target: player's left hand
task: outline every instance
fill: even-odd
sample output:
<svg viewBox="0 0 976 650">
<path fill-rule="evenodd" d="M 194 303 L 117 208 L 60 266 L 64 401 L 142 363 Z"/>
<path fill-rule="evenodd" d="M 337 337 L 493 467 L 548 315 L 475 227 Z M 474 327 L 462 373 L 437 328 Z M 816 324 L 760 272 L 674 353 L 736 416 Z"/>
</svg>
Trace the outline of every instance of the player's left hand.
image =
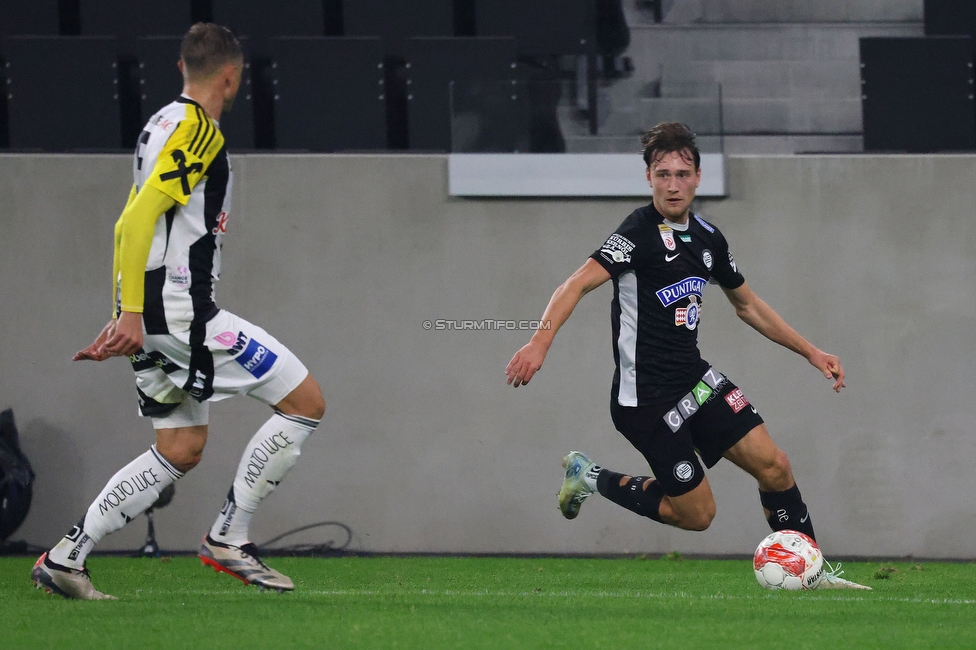
<svg viewBox="0 0 976 650">
<path fill-rule="evenodd" d="M 820 350 L 816 350 L 811 356 L 809 360 L 811 364 L 818 368 L 824 375 L 826 379 L 834 379 L 833 390 L 839 393 L 842 388 L 846 387 L 844 370 L 837 356 L 826 353 Z"/>
</svg>

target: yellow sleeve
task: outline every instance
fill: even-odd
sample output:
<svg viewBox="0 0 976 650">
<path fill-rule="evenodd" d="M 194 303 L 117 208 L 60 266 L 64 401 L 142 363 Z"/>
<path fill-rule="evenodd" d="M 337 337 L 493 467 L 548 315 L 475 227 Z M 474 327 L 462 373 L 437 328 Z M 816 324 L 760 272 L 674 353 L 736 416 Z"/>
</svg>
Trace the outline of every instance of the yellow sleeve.
<svg viewBox="0 0 976 650">
<path fill-rule="evenodd" d="M 153 186 L 145 185 L 135 196 L 125 209 L 116 227 L 118 267 L 117 277 L 121 288 L 121 311 L 142 313 L 144 302 L 144 288 L 146 266 L 158 218 L 173 207 L 176 202 L 172 197 L 161 192 Z"/>
<path fill-rule="evenodd" d="M 112 284 L 112 319 L 118 317 L 117 308 L 120 298 L 119 293 L 120 255 L 120 247 L 122 232 L 122 226 L 123 220 L 121 214 L 114 227 L 114 244 L 113 261 Z M 132 185 L 123 212 L 131 205 L 136 195 L 136 186 Z"/>
<path fill-rule="evenodd" d="M 186 205 L 195 186 L 203 177 L 210 164 L 223 146 L 224 138 L 216 126 L 199 107 L 191 106 L 188 110 L 187 118 L 181 121 L 170 136 L 159 155 L 154 168 L 146 181 L 144 187 L 153 187 L 182 205 Z"/>
</svg>

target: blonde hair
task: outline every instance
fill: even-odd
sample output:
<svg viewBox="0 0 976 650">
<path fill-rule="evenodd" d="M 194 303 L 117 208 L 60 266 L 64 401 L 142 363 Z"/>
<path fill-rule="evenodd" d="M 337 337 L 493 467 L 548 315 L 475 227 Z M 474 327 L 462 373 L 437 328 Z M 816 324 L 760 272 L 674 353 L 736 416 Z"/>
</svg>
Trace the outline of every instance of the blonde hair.
<svg viewBox="0 0 976 650">
<path fill-rule="evenodd" d="M 228 28 L 211 23 L 196 23 L 186 33 L 181 43 L 180 54 L 186 76 L 190 79 L 204 79 L 213 75 L 228 63 L 241 63 L 243 59 L 243 52 L 239 42 Z"/>
</svg>

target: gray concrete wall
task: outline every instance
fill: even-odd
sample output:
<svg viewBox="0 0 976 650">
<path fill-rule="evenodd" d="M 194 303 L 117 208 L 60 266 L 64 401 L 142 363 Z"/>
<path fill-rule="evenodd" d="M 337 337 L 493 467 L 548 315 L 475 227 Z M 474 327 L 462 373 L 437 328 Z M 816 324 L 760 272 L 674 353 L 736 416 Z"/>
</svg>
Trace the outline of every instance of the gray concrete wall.
<svg viewBox="0 0 976 650">
<path fill-rule="evenodd" d="M 829 22 L 866 22 L 921 21 L 923 17 L 923 0 L 862 0 L 858 2 L 850 2 L 846 0 L 822 0 L 818 3 L 798 0 L 663 0 L 664 21 L 670 23 L 701 22 L 705 23 L 768 22 L 772 23 Z"/>
<path fill-rule="evenodd" d="M 352 548 L 373 551 L 750 553 L 766 532 L 753 480 L 725 461 L 710 472 L 719 515 L 706 533 L 681 532 L 644 520 L 594 496 L 574 522 L 563 521 L 556 507 L 561 455 L 578 448 L 619 471 L 641 472 L 643 460 L 614 429 L 607 413 L 611 372 L 607 285 L 586 297 L 557 339 L 544 368 L 527 388 L 505 386 L 503 368 L 530 332 L 425 330 L 424 320 L 538 319 L 551 293 L 639 202 L 614 200 L 449 200 L 444 156 L 285 156 L 234 157 L 237 182 L 218 303 L 266 327 L 302 357 L 322 384 L 329 406 L 322 427 L 307 443 L 297 468 L 254 519 L 253 536 L 257 543 L 299 525 L 337 519 L 354 529 Z M 972 194 L 976 156 L 733 157 L 728 160 L 730 198 L 704 202 L 700 210 L 722 227 L 751 286 L 815 344 L 841 355 L 850 388 L 836 396 L 815 368 L 741 324 L 717 288 L 708 290 L 700 341 L 706 358 L 737 381 L 765 417 L 773 436 L 789 454 L 826 554 L 976 558 L 972 376 L 976 231 Z M 110 313 L 111 229 L 127 193 L 130 159 L 124 156 L 1 156 L 0 161 L 0 337 L 0 406 L 12 406 L 38 476 L 33 509 L 16 537 L 51 545 L 77 520 L 111 474 L 152 443 L 151 426 L 138 418 L 128 362 L 71 363 L 70 354 L 89 343 Z M 267 415 L 267 408 L 245 398 L 215 404 L 204 462 L 177 485 L 176 499 L 157 515 L 159 540 L 166 549 L 193 549 L 221 506 L 243 446 Z M 146 532 L 142 517 L 105 541 L 101 548 L 137 548 Z M 328 534 L 311 534 L 290 541 L 322 541 Z"/>
</svg>

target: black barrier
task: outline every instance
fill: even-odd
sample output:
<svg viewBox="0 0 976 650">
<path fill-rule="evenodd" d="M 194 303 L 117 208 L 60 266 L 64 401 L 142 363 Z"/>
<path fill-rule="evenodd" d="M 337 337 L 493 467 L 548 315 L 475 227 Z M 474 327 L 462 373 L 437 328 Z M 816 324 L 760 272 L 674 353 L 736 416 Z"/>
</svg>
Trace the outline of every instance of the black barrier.
<svg viewBox="0 0 976 650">
<path fill-rule="evenodd" d="M 384 76 L 382 45 L 380 38 L 282 37 L 273 40 L 271 47 L 275 88 L 276 149 L 330 152 L 357 150 L 378 150 L 386 148 L 386 122 Z"/>
<path fill-rule="evenodd" d="M 966 35 L 973 36 L 976 32 L 976 4 L 971 0 L 924 0 L 924 29 L 926 35 Z"/>
<path fill-rule="evenodd" d="M 40 35 L 55 36 L 61 33 L 60 27 L 61 23 L 58 0 L 1 0 L 0 5 L 0 37 L 16 35 L 36 36 Z"/>
<path fill-rule="evenodd" d="M 266 54 L 265 48 L 270 44 L 270 39 L 279 36 L 320 36 L 324 34 L 325 15 L 323 0 L 289 0 L 285 2 L 274 0 L 212 0 L 213 22 L 228 27 L 237 35 L 250 37 L 256 55 Z"/>
<path fill-rule="evenodd" d="M 116 50 L 115 39 L 106 37 L 14 37 L 5 38 L 0 45 L 6 62 L 8 99 L 9 142 L 12 149 L 49 151 L 116 150 L 121 148 L 121 139 Z"/>
<path fill-rule="evenodd" d="M 873 38 L 860 38 L 864 145 L 865 151 L 902 151 L 916 153 L 947 151 L 970 151 L 976 149 L 976 107 L 974 100 L 972 45 L 969 37 Z"/>
<path fill-rule="evenodd" d="M 454 0 L 429 0 L 419 3 L 402 0 L 346 0 L 343 4 L 343 16 L 344 36 L 377 36 L 383 39 L 385 56 L 404 57 L 407 38 L 414 37 L 445 37 L 454 36 Z"/>
<path fill-rule="evenodd" d="M 516 39 L 518 56 L 586 54 L 596 53 L 596 3 L 592 0 L 493 0 L 476 4 L 476 31 L 479 36 L 510 36 Z"/>
<path fill-rule="evenodd" d="M 509 84 L 513 89 L 518 87 L 518 75 L 515 40 L 511 38 L 416 38 L 408 39 L 406 52 L 407 98 L 410 148 L 414 150 L 452 151 L 451 123 L 462 103 L 474 98 L 481 84 L 487 93 L 500 82 Z M 478 147 L 482 151 L 511 151 L 516 148 L 519 129 L 517 125 L 517 93 L 505 94 L 511 113 L 507 114 L 504 105 L 495 106 L 491 113 L 491 124 L 482 129 L 492 141 L 483 143 Z"/>
</svg>

